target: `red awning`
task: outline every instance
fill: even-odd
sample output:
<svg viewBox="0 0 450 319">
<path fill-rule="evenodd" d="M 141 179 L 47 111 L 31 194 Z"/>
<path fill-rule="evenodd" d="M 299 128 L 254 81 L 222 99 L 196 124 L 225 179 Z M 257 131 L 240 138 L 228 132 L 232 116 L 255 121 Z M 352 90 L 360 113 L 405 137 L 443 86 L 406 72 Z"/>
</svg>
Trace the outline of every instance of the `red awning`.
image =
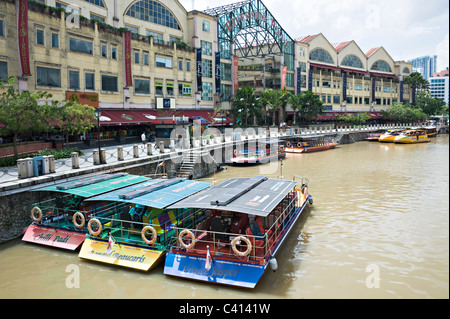
<svg viewBox="0 0 450 319">
<path fill-rule="evenodd" d="M 369 72 L 361 70 L 357 70 L 351 69 L 341 68 L 342 71 L 349 73 L 354 73 L 366 75 L 369 75 Z"/>
<path fill-rule="evenodd" d="M 315 63 L 311 63 L 310 61 L 310 66 L 321 68 L 334 70 L 336 71 L 340 71 L 340 68 L 338 67 L 326 65 Z"/>
<path fill-rule="evenodd" d="M 100 126 L 117 125 L 129 125 L 152 124 L 173 124 L 173 119 L 159 119 L 154 114 L 152 110 L 127 110 L 123 109 L 119 110 L 108 110 L 102 109 L 102 113 L 100 119 Z"/>
<path fill-rule="evenodd" d="M 370 72 L 371 75 L 381 77 L 396 78 L 397 78 L 397 76 L 393 74 L 386 74 L 374 72 Z"/>
</svg>

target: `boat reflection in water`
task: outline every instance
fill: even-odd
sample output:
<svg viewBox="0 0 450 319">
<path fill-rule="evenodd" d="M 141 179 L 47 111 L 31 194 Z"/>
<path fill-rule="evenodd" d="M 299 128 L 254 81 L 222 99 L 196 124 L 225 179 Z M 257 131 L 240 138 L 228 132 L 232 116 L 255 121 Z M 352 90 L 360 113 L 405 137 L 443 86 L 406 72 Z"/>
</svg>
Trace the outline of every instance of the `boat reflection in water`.
<svg viewBox="0 0 450 319">
<path fill-rule="evenodd" d="M 254 288 L 269 265 L 275 270 L 277 264 L 275 256 L 300 215 L 308 203 L 312 205 L 312 198 L 308 193 L 308 179 L 301 177 L 299 182 L 269 178 L 262 176 L 256 176 L 252 178 L 232 178 L 170 206 L 169 209 L 190 208 L 191 214 L 187 218 L 196 220 L 196 226 L 192 228 L 175 227 L 177 243 L 166 256 L 164 274 L 189 279 L 241 287 Z"/>
</svg>

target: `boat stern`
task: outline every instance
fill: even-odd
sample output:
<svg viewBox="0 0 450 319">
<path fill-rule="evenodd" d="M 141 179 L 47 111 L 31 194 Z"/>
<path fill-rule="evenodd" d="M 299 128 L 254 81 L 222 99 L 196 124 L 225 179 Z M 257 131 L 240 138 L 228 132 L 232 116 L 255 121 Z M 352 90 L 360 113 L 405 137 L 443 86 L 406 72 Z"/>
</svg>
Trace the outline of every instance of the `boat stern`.
<svg viewBox="0 0 450 319">
<path fill-rule="evenodd" d="M 32 224 L 27 229 L 22 239 L 23 241 L 37 244 L 55 247 L 74 251 L 84 242 L 85 238 L 85 234 L 80 232 L 52 227 Z"/>
</svg>

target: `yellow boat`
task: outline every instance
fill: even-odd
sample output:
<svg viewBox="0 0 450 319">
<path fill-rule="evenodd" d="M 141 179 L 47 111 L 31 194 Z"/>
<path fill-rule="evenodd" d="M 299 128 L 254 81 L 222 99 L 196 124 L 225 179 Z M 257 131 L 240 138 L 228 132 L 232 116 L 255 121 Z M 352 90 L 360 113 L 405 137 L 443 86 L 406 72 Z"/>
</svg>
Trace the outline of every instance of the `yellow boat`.
<svg viewBox="0 0 450 319">
<path fill-rule="evenodd" d="M 393 129 L 387 131 L 380 136 L 378 140 L 380 142 L 388 142 L 393 143 L 396 137 L 400 135 L 401 133 L 405 131 L 405 129 Z"/>
<path fill-rule="evenodd" d="M 408 130 L 402 133 L 398 136 L 395 138 L 394 142 L 397 143 L 411 144 L 418 143 L 425 143 L 430 142 L 430 140 L 426 131 L 427 130 L 421 129 L 411 129 L 413 130 Z"/>
</svg>

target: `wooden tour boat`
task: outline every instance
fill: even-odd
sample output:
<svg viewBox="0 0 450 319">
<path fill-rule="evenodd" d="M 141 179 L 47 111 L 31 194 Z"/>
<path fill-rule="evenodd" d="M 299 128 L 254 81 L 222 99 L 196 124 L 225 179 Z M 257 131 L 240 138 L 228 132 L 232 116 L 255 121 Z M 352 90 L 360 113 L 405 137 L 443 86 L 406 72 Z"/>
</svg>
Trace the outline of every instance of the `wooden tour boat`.
<svg viewBox="0 0 450 319">
<path fill-rule="evenodd" d="M 71 250 L 75 250 L 84 242 L 87 229 L 87 225 L 91 218 L 102 216 L 108 216 L 121 209 L 123 205 L 119 203 L 106 204 L 104 203 L 88 203 L 87 200 L 91 197 L 128 186 L 141 183 L 149 179 L 145 177 L 133 175 L 129 175 L 125 173 L 119 173 L 115 174 L 108 174 L 85 178 L 35 190 L 35 191 L 56 193 L 53 198 L 34 203 L 31 213 L 32 223 L 26 230 L 22 240 L 28 242 Z"/>
<path fill-rule="evenodd" d="M 412 130 L 407 130 L 403 132 L 395 138 L 394 142 L 396 143 L 409 144 L 422 143 L 426 143 L 430 142 L 430 140 L 425 129 L 410 129 Z"/>
<path fill-rule="evenodd" d="M 322 151 L 336 148 L 340 144 L 325 135 L 314 135 L 312 136 L 296 138 L 288 140 L 285 144 L 284 151 L 287 153 L 308 153 Z"/>
<path fill-rule="evenodd" d="M 276 271 L 277 263 L 275 257 L 281 246 L 306 206 L 312 203 L 312 198 L 308 193 L 308 179 L 301 177 L 300 182 L 256 176 L 252 178 L 234 178 L 226 180 L 179 202 L 167 209 L 179 209 L 190 208 L 190 215 L 185 217 L 189 220 L 195 220 L 195 227 L 174 226 L 176 243 L 166 255 L 164 274 L 194 280 L 241 287 L 254 288 L 268 267 Z"/>
<path fill-rule="evenodd" d="M 187 210 L 183 209 L 165 209 L 170 205 L 212 185 L 211 183 L 174 178 L 176 179 L 157 179 L 149 181 L 95 197 L 89 199 L 90 202 L 105 202 L 111 205 L 123 204 L 122 209 L 113 215 L 107 216 L 100 216 L 92 219 L 88 225 L 88 233 L 79 254 L 80 258 L 146 271 L 154 267 L 165 254 L 173 238 L 175 231 L 172 227 L 183 225 L 187 227 L 192 227 L 192 221 L 183 217 Z"/>
</svg>

